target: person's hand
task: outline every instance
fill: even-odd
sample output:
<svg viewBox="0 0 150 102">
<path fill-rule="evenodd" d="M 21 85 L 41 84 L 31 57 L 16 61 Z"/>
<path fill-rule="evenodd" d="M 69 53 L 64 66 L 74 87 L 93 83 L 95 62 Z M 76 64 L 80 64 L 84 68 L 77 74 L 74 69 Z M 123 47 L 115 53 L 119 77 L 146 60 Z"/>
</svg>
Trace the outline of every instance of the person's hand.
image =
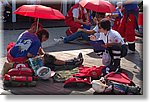
<svg viewBox="0 0 150 102">
<path fill-rule="evenodd" d="M 98 24 L 98 21 L 96 17 L 94 17 L 93 20 L 95 24 Z"/>
<path fill-rule="evenodd" d="M 95 41 L 96 39 L 97 38 L 93 35 L 88 36 L 90 37 L 90 40 Z"/>
<path fill-rule="evenodd" d="M 88 26 L 92 24 L 88 21 L 87 21 L 83 24 Z"/>
</svg>

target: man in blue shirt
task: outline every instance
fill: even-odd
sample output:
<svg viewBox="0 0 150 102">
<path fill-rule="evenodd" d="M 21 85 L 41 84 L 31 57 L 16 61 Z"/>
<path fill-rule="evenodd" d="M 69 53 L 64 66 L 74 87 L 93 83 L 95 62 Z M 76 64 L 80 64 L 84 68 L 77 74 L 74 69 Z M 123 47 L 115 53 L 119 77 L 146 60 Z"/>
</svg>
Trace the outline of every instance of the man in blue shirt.
<svg viewBox="0 0 150 102">
<path fill-rule="evenodd" d="M 39 51 L 41 47 L 41 43 L 45 41 L 49 38 L 49 34 L 47 30 L 41 29 L 43 30 L 38 31 L 36 34 L 32 33 L 31 33 L 28 31 L 23 32 L 19 38 L 14 46 L 8 51 L 7 58 L 9 62 L 24 62 L 29 58 L 34 57 L 38 54 L 38 50 Z"/>
</svg>

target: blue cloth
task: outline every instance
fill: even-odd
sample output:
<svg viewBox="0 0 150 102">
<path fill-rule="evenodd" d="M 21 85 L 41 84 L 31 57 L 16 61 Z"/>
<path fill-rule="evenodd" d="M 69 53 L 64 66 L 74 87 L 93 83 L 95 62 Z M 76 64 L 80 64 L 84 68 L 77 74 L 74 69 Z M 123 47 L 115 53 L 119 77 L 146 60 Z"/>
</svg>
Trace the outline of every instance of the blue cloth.
<svg viewBox="0 0 150 102">
<path fill-rule="evenodd" d="M 116 7 L 116 11 L 111 14 L 118 14 L 118 18 L 120 18 L 121 19 L 123 15 L 121 11 L 120 11 L 118 7 Z"/>
<path fill-rule="evenodd" d="M 102 46 L 100 45 L 105 44 L 103 40 L 97 40 L 95 41 L 90 41 L 90 43 L 94 50 L 94 52 L 104 52 L 106 48 L 105 48 Z"/>
<path fill-rule="evenodd" d="M 37 55 L 38 51 L 41 46 L 41 43 L 37 36 L 34 34 L 32 34 L 28 32 L 24 32 L 23 35 L 22 33 L 20 37 L 19 35 L 19 38 L 16 43 L 14 47 L 11 49 L 10 54 L 13 55 L 11 56 L 15 58 L 22 57 L 27 57 L 28 52 L 29 53 L 35 56 Z"/>
<path fill-rule="evenodd" d="M 125 4 L 124 6 L 126 11 L 135 10 L 139 9 L 138 8 L 138 4 L 137 1 L 132 2 L 134 3 L 129 4 Z"/>
<path fill-rule="evenodd" d="M 72 41 L 80 37 L 82 37 L 83 40 L 89 41 L 89 36 L 88 38 L 89 35 L 85 33 L 80 31 L 80 32 L 73 33 L 73 34 L 64 38 L 64 43 L 66 43 L 70 41 Z"/>
<path fill-rule="evenodd" d="M 91 26 L 83 25 L 83 29 L 84 27 L 85 29 L 90 30 Z"/>
</svg>

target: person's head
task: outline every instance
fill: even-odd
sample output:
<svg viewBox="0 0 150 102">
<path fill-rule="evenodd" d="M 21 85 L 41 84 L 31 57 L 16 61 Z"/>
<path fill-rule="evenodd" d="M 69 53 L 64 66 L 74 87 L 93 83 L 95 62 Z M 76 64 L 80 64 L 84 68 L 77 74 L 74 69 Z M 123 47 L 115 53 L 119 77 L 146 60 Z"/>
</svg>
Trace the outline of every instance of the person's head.
<svg viewBox="0 0 150 102">
<path fill-rule="evenodd" d="M 42 25 L 39 23 L 38 22 L 34 22 L 31 26 L 29 30 L 29 32 L 34 33 L 35 33 L 43 29 Z"/>
<path fill-rule="evenodd" d="M 46 41 L 49 37 L 49 32 L 47 30 L 43 29 L 39 31 L 36 33 L 36 34 L 41 42 L 42 42 Z"/>
<path fill-rule="evenodd" d="M 104 17 L 105 19 L 105 13 L 98 12 L 97 11 L 95 16 L 98 22 L 100 22 Z"/>
<path fill-rule="evenodd" d="M 103 32 L 104 33 L 110 30 L 111 28 L 111 23 L 109 19 L 105 18 L 101 20 L 98 24 L 98 25 L 100 32 Z"/>
<path fill-rule="evenodd" d="M 122 4 L 123 6 L 122 2 L 117 2 L 116 4 L 118 8 L 122 8 Z"/>
</svg>

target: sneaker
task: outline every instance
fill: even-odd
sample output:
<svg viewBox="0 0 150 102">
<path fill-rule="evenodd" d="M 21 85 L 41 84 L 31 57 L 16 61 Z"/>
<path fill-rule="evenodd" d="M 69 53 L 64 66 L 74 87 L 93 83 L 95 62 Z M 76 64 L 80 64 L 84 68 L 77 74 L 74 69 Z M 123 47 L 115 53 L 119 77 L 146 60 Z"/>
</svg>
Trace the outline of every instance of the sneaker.
<svg viewBox="0 0 150 102">
<path fill-rule="evenodd" d="M 56 43 L 60 43 L 63 42 L 65 37 L 62 37 L 61 35 L 61 37 L 57 39 L 55 37 L 54 40 Z"/>
<path fill-rule="evenodd" d="M 60 37 L 63 41 L 65 37 L 62 36 Z"/>
<path fill-rule="evenodd" d="M 73 63 L 77 66 L 78 66 L 82 65 L 83 61 L 83 57 L 82 53 L 78 53 L 80 54 L 76 57 L 78 58 L 74 58 L 74 62 L 76 63 Z"/>
<path fill-rule="evenodd" d="M 129 50 L 128 48 L 128 54 L 134 54 L 135 52 L 136 51 Z"/>
<path fill-rule="evenodd" d="M 77 55 L 77 59 L 83 59 L 83 57 L 82 53 L 79 53 L 78 57 Z"/>
<path fill-rule="evenodd" d="M 76 58 L 66 61 L 67 65 L 73 65 L 78 66 L 82 65 L 83 61 L 83 58 L 82 53 L 79 53 L 79 54 Z"/>
</svg>

